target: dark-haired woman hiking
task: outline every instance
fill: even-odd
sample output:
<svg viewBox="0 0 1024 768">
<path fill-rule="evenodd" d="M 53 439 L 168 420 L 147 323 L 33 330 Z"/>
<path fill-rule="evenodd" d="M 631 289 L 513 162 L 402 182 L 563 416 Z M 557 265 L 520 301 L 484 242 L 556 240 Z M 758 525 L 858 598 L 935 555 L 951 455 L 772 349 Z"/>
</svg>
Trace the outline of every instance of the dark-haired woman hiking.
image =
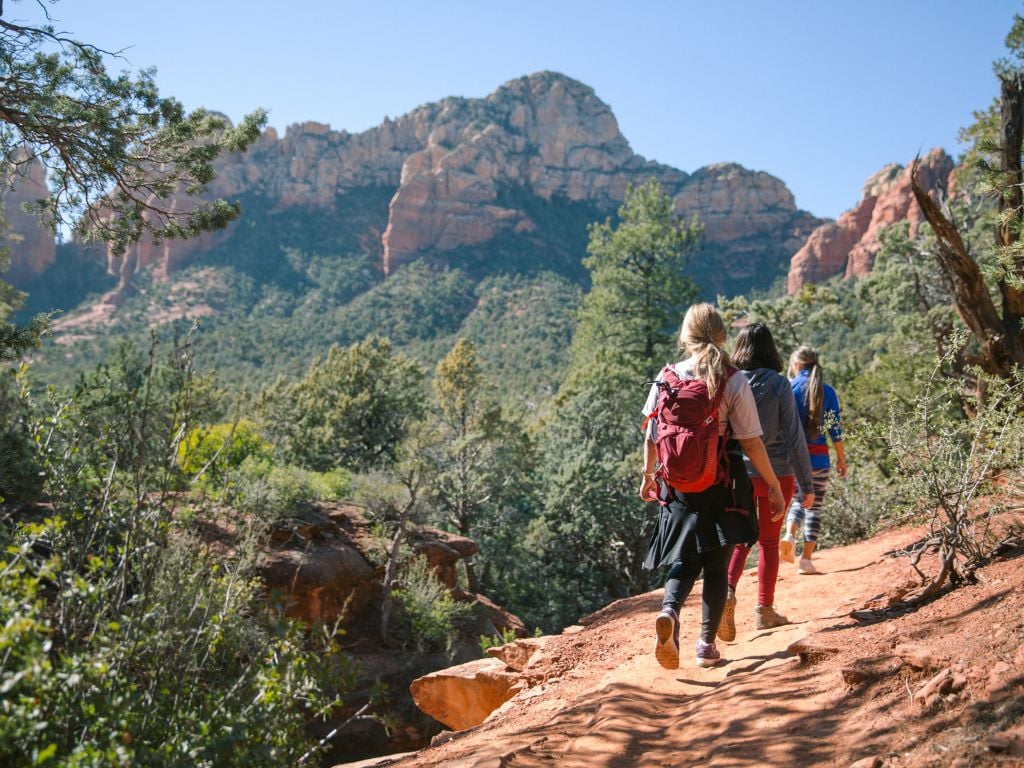
<svg viewBox="0 0 1024 768">
<path fill-rule="evenodd" d="M 640 497 L 647 501 L 657 498 L 661 502 L 657 527 L 649 543 L 645 567 L 649 570 L 668 565 L 662 608 L 655 621 L 657 662 L 673 670 L 679 665 L 679 609 L 703 570 L 701 630 L 696 641 L 695 658 L 698 666 L 712 666 L 721 662 L 721 655 L 714 642 L 725 604 L 727 589 L 727 569 L 734 544 L 755 540 L 750 534 L 749 515 L 729 508 L 737 506 L 732 481 L 742 482 L 749 493 L 749 483 L 739 450 L 730 451 L 730 473 L 700 492 L 677 491 L 663 479 L 665 467 L 656 466 L 658 425 L 663 417 L 650 418 L 656 413 L 666 377 L 677 381 L 677 388 L 698 379 L 706 385 L 706 395 L 717 409 L 718 427 L 712 438 L 720 444 L 728 430 L 743 449 L 767 486 L 771 504 L 779 515 L 784 511 L 784 499 L 762 441 L 756 406 L 748 382 L 731 364 L 725 349 L 726 327 L 719 313 L 709 303 L 689 307 L 680 330 L 679 345 L 689 356 L 674 366 L 667 366 L 651 389 L 642 412 L 648 417 Z"/>
<path fill-rule="evenodd" d="M 798 480 L 802 489 L 811 489 L 812 483 L 811 467 L 804 435 L 790 383 L 782 374 L 783 364 L 769 328 L 762 323 L 753 323 L 741 331 L 734 347 L 732 360 L 749 382 L 756 404 L 766 451 L 785 498 L 785 506 L 774 513 L 771 508 L 767 485 L 751 462 L 746 458 L 747 469 L 752 479 L 759 525 L 758 592 L 755 614 L 755 627 L 760 630 L 788 624 L 788 619 L 774 608 L 775 587 L 779 568 L 779 541 L 785 510 L 793 496 Z M 739 543 L 734 549 L 728 572 L 728 591 L 723 618 L 717 636 L 728 643 L 735 639 L 736 589 L 751 547 Z M 803 498 L 804 506 L 811 506 L 814 500 L 813 493 L 807 492 Z"/>
<path fill-rule="evenodd" d="M 825 383 L 817 352 L 809 346 L 800 346 L 792 355 L 790 361 L 791 384 L 804 430 L 812 468 L 814 504 L 802 505 L 796 501 L 790 506 L 787 522 L 787 533 L 780 542 L 780 555 L 788 562 L 794 562 L 795 537 L 803 523 L 803 551 L 797 572 L 802 575 L 815 575 L 821 573 L 814 564 L 812 558 L 820 530 L 821 520 L 820 514 L 830 475 L 830 461 L 827 434 L 836 452 L 836 470 L 839 477 L 845 477 L 847 469 L 840 419 L 840 409 L 838 397 L 834 389 Z"/>
</svg>

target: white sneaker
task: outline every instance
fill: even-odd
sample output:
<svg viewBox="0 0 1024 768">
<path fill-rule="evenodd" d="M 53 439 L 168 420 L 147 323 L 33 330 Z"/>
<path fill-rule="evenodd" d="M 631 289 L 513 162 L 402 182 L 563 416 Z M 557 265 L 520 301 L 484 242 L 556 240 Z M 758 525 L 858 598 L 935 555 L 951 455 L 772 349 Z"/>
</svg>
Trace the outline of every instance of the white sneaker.
<svg viewBox="0 0 1024 768">
<path fill-rule="evenodd" d="M 793 536 L 788 534 L 779 540 L 779 553 L 781 560 L 790 563 L 795 563 L 795 542 Z"/>
<path fill-rule="evenodd" d="M 798 574 L 803 575 L 820 575 L 822 572 L 817 569 L 811 559 L 802 557 L 799 564 L 798 570 Z"/>
</svg>

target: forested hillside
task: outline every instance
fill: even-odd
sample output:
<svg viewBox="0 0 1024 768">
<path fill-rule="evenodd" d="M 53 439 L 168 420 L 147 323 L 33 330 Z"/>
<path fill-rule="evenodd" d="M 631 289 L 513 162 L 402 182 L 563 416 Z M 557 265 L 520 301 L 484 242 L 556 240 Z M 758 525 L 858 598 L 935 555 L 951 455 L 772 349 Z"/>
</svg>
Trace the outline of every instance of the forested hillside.
<svg viewBox="0 0 1024 768">
<path fill-rule="evenodd" d="M 798 209 L 782 181 L 729 163 L 709 166 L 691 174 L 639 158 L 619 130 L 612 111 L 585 85 L 557 73 L 543 72 L 506 83 L 485 99 L 444 99 L 358 135 L 312 123 L 290 126 L 283 136 L 268 128 L 247 152 L 221 156 L 206 196 L 235 200 L 245 213 L 223 231 L 187 241 L 141 239 L 123 252 L 74 239 L 50 253 L 40 246 L 12 249 L 14 284 L 29 295 L 21 317 L 56 309 L 55 342 L 36 353 L 35 364 L 49 379 L 66 381 L 106 356 L 121 337 L 144 339 L 152 328 L 166 335 L 198 318 L 202 370 L 217 370 L 227 383 L 266 383 L 279 373 L 297 374 L 313 354 L 382 334 L 408 353 L 436 363 L 459 335 L 474 339 L 486 364 L 503 371 L 517 399 L 535 401 L 550 395 L 566 353 L 579 295 L 590 279 L 584 267 L 588 225 L 614 215 L 628 188 L 657 178 L 683 220 L 698 219 L 705 236 L 683 267 L 706 297 L 766 287 L 785 276 L 789 259 L 820 220 Z M 193 199 L 178 194 L 175 205 Z"/>
</svg>

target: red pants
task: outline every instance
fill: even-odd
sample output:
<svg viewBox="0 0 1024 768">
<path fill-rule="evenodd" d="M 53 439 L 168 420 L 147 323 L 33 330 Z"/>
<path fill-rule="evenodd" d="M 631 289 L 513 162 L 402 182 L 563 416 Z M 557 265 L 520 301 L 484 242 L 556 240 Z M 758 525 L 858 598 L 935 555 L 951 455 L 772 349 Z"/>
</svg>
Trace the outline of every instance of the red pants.
<svg viewBox="0 0 1024 768">
<path fill-rule="evenodd" d="M 758 605 L 773 606 L 775 588 L 779 567 L 779 551 L 778 547 L 781 530 L 786 518 L 785 513 L 794 494 L 796 484 L 794 475 L 778 477 L 785 502 L 781 516 L 776 522 L 772 521 L 767 485 L 761 477 L 752 477 L 756 506 L 758 514 L 759 533 L 758 544 L 760 548 L 758 560 Z M 750 548 L 744 545 L 737 545 L 734 550 L 728 570 L 728 586 L 735 588 L 742 574 Z"/>
</svg>

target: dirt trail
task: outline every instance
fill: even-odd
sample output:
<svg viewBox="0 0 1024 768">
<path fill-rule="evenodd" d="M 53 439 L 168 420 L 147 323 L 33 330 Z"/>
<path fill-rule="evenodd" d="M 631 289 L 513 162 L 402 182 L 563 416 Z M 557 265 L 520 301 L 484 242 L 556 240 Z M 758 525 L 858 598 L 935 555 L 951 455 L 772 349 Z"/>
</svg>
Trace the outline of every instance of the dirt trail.
<svg viewBox="0 0 1024 768">
<path fill-rule="evenodd" d="M 660 591 L 620 601 L 585 619 L 583 628 L 552 638 L 544 653 L 550 656 L 551 678 L 517 696 L 486 723 L 421 752 L 353 765 L 466 768 L 605 767 L 717 765 L 722 766 L 848 766 L 864 758 L 867 765 L 1024 765 L 1024 588 L 1024 557 L 1012 557 L 985 567 L 980 584 L 961 588 L 918 610 L 865 621 L 851 617 L 854 610 L 880 608 L 914 581 L 907 559 L 889 554 L 915 541 L 915 532 L 898 530 L 849 547 L 821 551 L 815 558 L 824 575 L 800 577 L 792 564 L 782 563 L 776 601 L 794 624 L 765 631 L 755 630 L 756 572 L 748 570 L 739 584 L 736 642 L 718 645 L 727 663 L 707 670 L 693 664 L 692 650 L 699 621 L 699 595 L 692 595 L 681 610 L 681 668 L 665 671 L 653 658 L 653 620 L 660 603 Z M 892 650 L 901 643 L 922 644 L 964 670 L 968 686 L 925 707 L 910 696 L 936 672 L 915 670 L 901 663 Z M 810 635 L 835 649 L 833 654 L 803 662 L 786 648 Z M 840 670 L 855 661 L 879 672 L 864 682 L 847 684 Z"/>
</svg>

